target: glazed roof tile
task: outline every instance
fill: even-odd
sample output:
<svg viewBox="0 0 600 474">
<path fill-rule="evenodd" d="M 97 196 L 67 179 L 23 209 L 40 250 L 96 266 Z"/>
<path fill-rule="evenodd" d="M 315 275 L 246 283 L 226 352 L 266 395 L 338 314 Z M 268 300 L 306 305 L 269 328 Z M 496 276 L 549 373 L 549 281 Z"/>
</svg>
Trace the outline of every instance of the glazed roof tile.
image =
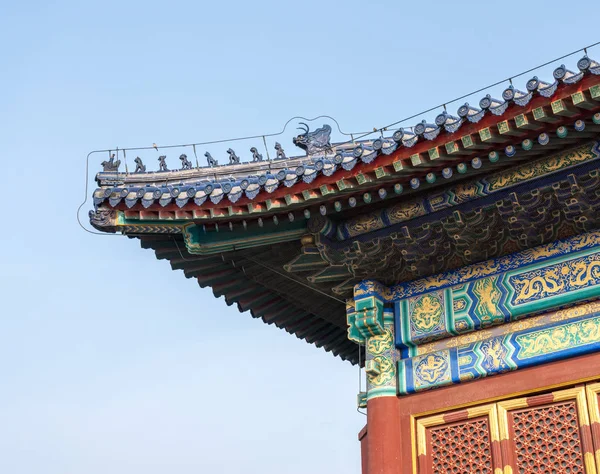
<svg viewBox="0 0 600 474">
<path fill-rule="evenodd" d="M 112 171 L 101 172 L 96 176 L 100 186 L 93 194 L 95 207 L 107 202 L 113 208 L 123 202 L 128 210 L 140 202 L 145 210 L 155 205 L 163 207 L 173 203 L 182 208 L 192 202 L 198 207 L 207 202 L 214 204 L 236 203 L 243 197 L 251 201 L 262 195 L 266 197 L 281 188 L 291 188 L 301 183 L 311 184 L 319 176 L 333 176 L 338 170 L 351 171 L 360 163 L 373 163 L 381 156 L 390 155 L 400 149 L 414 147 L 417 143 L 437 140 L 441 137 L 448 140 L 468 123 L 479 123 L 487 114 L 502 117 L 509 109 L 524 108 L 537 96 L 551 99 L 561 84 L 570 85 L 579 83 L 586 75 L 600 76 L 600 64 L 586 56 L 577 62 L 579 72 L 570 71 L 563 64 L 554 70 L 552 83 L 534 77 L 526 82 L 526 92 L 511 86 L 504 90 L 501 99 L 493 98 L 488 94 L 479 101 L 479 108 L 466 103 L 458 108 L 456 116 L 444 111 L 431 123 L 424 120 L 413 127 L 395 130 L 390 136 L 344 143 L 333 143 L 330 148 L 310 155 L 279 159 L 170 171 L 123 173 Z"/>
</svg>

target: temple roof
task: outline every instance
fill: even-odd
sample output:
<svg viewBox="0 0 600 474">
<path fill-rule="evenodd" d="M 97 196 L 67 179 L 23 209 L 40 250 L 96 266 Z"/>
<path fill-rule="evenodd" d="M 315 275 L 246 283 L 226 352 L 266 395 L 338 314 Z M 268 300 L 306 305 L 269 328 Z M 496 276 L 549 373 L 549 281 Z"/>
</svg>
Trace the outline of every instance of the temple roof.
<svg viewBox="0 0 600 474">
<path fill-rule="evenodd" d="M 337 194 L 336 189 L 323 193 L 320 186 L 335 185 L 341 180 L 356 176 L 358 171 L 386 175 L 386 167 L 392 167 L 394 172 L 404 174 L 405 186 L 417 187 L 428 173 L 449 170 L 445 164 L 469 163 L 468 156 L 481 156 L 481 149 L 492 148 L 511 154 L 511 138 L 521 136 L 539 127 L 528 122 L 549 123 L 577 114 L 578 109 L 594 107 L 600 96 L 599 80 L 600 64 L 584 56 L 578 63 L 579 72 L 575 73 L 562 66 L 556 69 L 551 83 L 534 77 L 527 82 L 523 91 L 511 86 L 504 91 L 500 100 L 487 95 L 479 101 L 479 108 L 464 103 L 454 115 L 444 111 L 430 123 L 423 121 L 410 128 L 400 128 L 389 135 L 367 140 L 355 140 L 343 143 L 329 143 L 330 125 L 296 137 L 316 141 L 326 134 L 324 146 L 314 147 L 304 156 L 264 160 L 256 147 L 252 148 L 261 160 L 242 163 L 234 152 L 229 164 L 195 168 L 184 153 L 181 170 L 123 173 L 108 165 L 96 178 L 100 186 L 94 193 L 94 205 L 107 203 L 112 207 L 143 210 L 214 209 L 212 213 L 195 213 L 194 218 L 217 218 L 269 212 L 267 201 L 284 198 L 285 203 L 277 203 L 277 208 L 292 207 L 297 203 L 290 195 L 302 193 L 305 200 L 310 200 L 312 191 L 327 195 Z M 505 130 L 490 131 L 489 124 L 506 123 Z M 517 117 L 525 123 L 508 124 Z M 235 212 L 219 212 L 230 207 L 236 208 Z M 251 204 L 253 210 L 238 210 Z M 552 110 L 544 110 L 543 104 L 549 104 Z"/>
<path fill-rule="evenodd" d="M 140 160 L 137 173 L 120 173 L 114 160 L 104 163 L 105 170 L 97 175 L 98 184 L 90 217 L 93 227 L 105 232 L 118 232 L 141 239 L 142 247 L 153 249 L 157 257 L 169 260 L 173 269 L 179 269 L 240 309 L 354 363 L 358 362 L 358 347 L 346 337 L 345 298 L 352 298 L 353 286 L 366 277 L 388 284 L 400 284 L 546 243 L 598 227 L 599 145 L 596 140 L 600 135 L 600 65 L 586 57 L 578 61 L 578 73 L 559 66 L 548 83 L 533 77 L 521 91 L 509 86 L 498 100 L 486 95 L 475 108 L 465 103 L 454 116 L 444 111 L 430 123 L 422 122 L 409 129 L 381 130 L 377 138 L 330 144 L 331 127 L 326 124 L 313 132 L 307 127 L 293 142 L 308 152 L 303 156 L 264 160 L 254 146 L 255 161 L 243 163 L 230 148 L 233 164 L 195 167 L 185 154 L 181 158 L 183 170 L 147 172 Z M 286 155 L 279 144 L 277 153 Z"/>
</svg>

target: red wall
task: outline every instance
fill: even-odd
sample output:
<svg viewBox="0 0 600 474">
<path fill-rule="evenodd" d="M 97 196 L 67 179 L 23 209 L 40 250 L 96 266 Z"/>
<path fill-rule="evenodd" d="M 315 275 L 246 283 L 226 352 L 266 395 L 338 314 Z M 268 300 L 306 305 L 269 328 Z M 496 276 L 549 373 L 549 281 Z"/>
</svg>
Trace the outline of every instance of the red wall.
<svg viewBox="0 0 600 474">
<path fill-rule="evenodd" d="M 401 397 L 382 397 L 369 400 L 367 411 L 367 426 L 358 434 L 361 444 L 362 474 L 390 474 L 413 473 L 412 444 L 412 436 L 411 423 L 415 423 L 411 417 L 433 412 L 440 412 L 533 393 L 573 385 L 600 378 L 600 353 L 596 353 L 494 376 L 474 381 Z"/>
</svg>

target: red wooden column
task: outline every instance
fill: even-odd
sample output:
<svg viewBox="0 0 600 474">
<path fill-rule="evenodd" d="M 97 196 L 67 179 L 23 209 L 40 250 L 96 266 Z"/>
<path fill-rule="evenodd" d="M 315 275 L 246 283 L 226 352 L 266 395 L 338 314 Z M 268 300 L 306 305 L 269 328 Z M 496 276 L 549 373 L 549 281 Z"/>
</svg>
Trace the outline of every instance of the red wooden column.
<svg viewBox="0 0 600 474">
<path fill-rule="evenodd" d="M 368 448 L 367 425 L 360 431 L 358 435 L 358 439 L 361 445 L 361 474 L 368 474 L 367 458 L 368 460 Z"/>
<path fill-rule="evenodd" d="M 349 301 L 347 306 L 349 327 L 348 334 L 349 339 L 365 346 L 365 368 L 367 387 L 367 391 L 359 393 L 359 407 L 364 407 L 364 401 L 366 397 L 367 419 L 367 427 L 360 433 L 363 474 L 399 474 L 405 472 L 401 460 L 400 431 L 401 433 L 400 407 L 397 395 L 397 385 L 396 368 L 399 355 L 394 343 L 394 309 L 385 307 L 384 294 L 387 290 L 378 282 L 363 282 L 366 288 L 355 287 L 355 301 Z M 405 441 L 410 443 L 410 438 Z"/>
<path fill-rule="evenodd" d="M 400 405 L 397 397 L 384 396 L 368 400 L 367 407 L 366 463 L 362 460 L 367 469 L 363 474 L 397 474 L 410 472 L 410 462 L 406 462 L 406 469 L 403 469 L 401 450 L 401 438 Z M 405 443 L 410 443 L 410 439 L 406 439 Z"/>
</svg>

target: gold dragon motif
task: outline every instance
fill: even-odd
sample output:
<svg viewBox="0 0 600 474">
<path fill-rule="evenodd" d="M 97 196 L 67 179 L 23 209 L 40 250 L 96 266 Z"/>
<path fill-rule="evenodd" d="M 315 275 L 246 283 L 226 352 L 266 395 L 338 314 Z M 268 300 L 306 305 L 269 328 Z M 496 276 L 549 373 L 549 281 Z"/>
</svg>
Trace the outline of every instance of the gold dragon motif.
<svg viewBox="0 0 600 474">
<path fill-rule="evenodd" d="M 374 355 L 379 355 L 393 348 L 393 337 L 392 332 L 390 328 L 385 328 L 385 332 L 383 334 L 374 336 L 368 338 L 367 347 L 367 352 Z"/>
<path fill-rule="evenodd" d="M 412 202 L 404 203 L 391 208 L 388 213 L 389 219 L 391 223 L 396 223 L 405 221 L 425 214 L 426 212 L 425 208 L 422 203 L 417 201 Z"/>
<path fill-rule="evenodd" d="M 524 165 L 512 170 L 506 171 L 493 176 L 489 180 L 489 187 L 490 191 L 494 191 L 527 180 L 549 173 L 556 171 L 565 167 L 570 166 L 592 159 L 596 157 L 592 151 L 592 147 L 587 144 L 567 153 L 561 153 L 553 156 L 547 159 L 537 161 L 533 163 Z"/>
<path fill-rule="evenodd" d="M 414 307 L 411 317 L 413 325 L 418 332 L 427 333 L 432 331 L 441 325 L 444 313 L 442 305 L 439 298 L 429 294 L 427 294 L 419 298 Z"/>
<path fill-rule="evenodd" d="M 439 355 L 433 354 L 427 356 L 416 365 L 415 373 L 417 380 L 421 382 L 419 385 L 426 385 L 431 384 L 444 378 L 449 367 L 446 359 Z"/>
<path fill-rule="evenodd" d="M 515 303 L 521 303 L 533 299 L 552 295 L 560 293 L 564 289 L 565 283 L 558 274 L 558 269 L 549 269 L 542 272 L 538 271 L 534 272 L 529 272 L 513 278 L 513 282 L 518 291 L 517 295 L 515 299 Z"/>
<path fill-rule="evenodd" d="M 531 333 L 517 336 L 517 341 L 521 347 L 518 357 L 522 359 L 534 357 L 600 341 L 600 318 L 596 317 L 581 321 L 577 321 L 552 328 Z"/>
</svg>

